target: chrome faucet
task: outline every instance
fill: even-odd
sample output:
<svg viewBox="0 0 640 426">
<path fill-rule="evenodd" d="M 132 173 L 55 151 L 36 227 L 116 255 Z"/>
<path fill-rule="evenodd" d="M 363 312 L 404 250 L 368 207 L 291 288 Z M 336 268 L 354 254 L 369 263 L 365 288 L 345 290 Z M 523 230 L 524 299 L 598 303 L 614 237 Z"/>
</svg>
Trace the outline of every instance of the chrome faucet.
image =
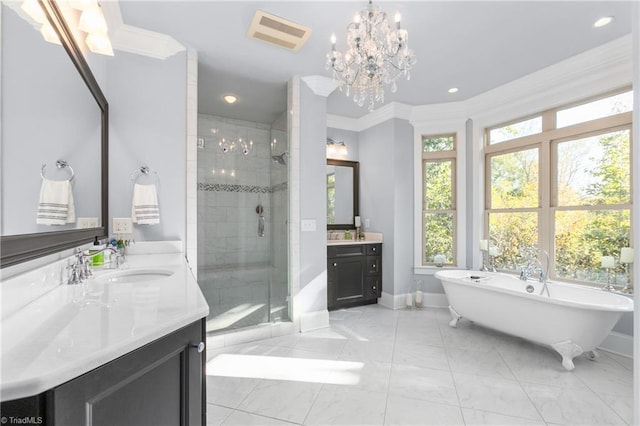
<svg viewBox="0 0 640 426">
<path fill-rule="evenodd" d="M 547 296 L 550 297 L 547 281 L 549 273 L 550 258 L 548 252 L 542 249 L 526 248 L 520 251 L 526 255 L 526 265 L 521 267 L 520 276 L 520 280 L 527 281 L 532 274 L 537 273 L 538 275 L 539 282 L 543 284 L 540 294 L 541 295 L 546 292 Z M 545 255 L 546 268 L 542 263 L 538 257 L 538 253 Z M 534 261 L 537 262 L 538 266 L 531 265 Z"/>
<path fill-rule="evenodd" d="M 106 247 L 94 252 L 85 254 L 78 250 L 75 255 L 75 262 L 67 267 L 70 271 L 67 283 L 71 285 L 76 284 L 80 284 L 84 280 L 90 277 L 92 273 L 89 260 L 95 256 L 106 251 L 117 254 L 118 250 L 111 247 Z M 116 266 L 119 266 L 120 262 L 116 258 Z"/>
</svg>

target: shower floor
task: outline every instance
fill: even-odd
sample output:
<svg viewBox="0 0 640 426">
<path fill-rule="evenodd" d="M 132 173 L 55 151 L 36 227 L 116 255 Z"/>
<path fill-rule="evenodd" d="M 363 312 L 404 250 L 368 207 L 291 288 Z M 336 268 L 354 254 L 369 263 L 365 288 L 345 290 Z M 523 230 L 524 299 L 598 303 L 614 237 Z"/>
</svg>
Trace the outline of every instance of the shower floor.
<svg viewBox="0 0 640 426">
<path fill-rule="evenodd" d="M 210 312 L 207 321 L 206 329 L 207 333 L 212 333 L 238 329 L 253 326 L 264 323 L 275 322 L 288 319 L 288 302 L 285 300 L 272 300 L 271 315 L 271 322 L 269 319 L 267 304 L 263 301 L 250 301 L 239 304 L 228 304 L 224 305 L 210 306 Z"/>
</svg>

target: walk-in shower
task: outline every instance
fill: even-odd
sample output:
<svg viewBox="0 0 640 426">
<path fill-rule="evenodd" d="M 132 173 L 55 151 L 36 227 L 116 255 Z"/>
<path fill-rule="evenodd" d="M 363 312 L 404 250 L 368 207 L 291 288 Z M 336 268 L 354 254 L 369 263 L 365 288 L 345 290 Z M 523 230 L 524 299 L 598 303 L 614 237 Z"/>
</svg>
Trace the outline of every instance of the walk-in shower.
<svg viewBox="0 0 640 426">
<path fill-rule="evenodd" d="M 198 118 L 198 282 L 210 307 L 210 313 L 207 319 L 207 332 L 227 331 L 254 325 L 289 320 L 288 247 L 288 168 L 286 158 L 288 148 L 286 118 L 284 112 L 281 119 L 271 124 L 258 123 L 200 114 Z"/>
</svg>

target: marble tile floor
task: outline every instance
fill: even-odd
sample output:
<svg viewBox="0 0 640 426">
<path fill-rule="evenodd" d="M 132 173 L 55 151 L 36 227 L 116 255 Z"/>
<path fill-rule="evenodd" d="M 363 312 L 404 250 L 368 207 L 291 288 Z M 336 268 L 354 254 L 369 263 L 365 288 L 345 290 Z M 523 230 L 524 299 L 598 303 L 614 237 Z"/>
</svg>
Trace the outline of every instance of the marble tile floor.
<svg viewBox="0 0 640 426">
<path fill-rule="evenodd" d="M 581 356 L 574 359 L 576 367 L 571 373 L 563 369 L 559 355 L 550 349 L 461 320 L 456 329 L 449 326 L 450 316 L 447 309 L 392 310 L 376 305 L 330 312 L 330 328 L 300 334 L 277 337 L 207 352 L 207 425 L 578 425 L 626 425 L 632 422 L 633 400 L 633 376 L 631 359 L 602 351 L 596 362 Z"/>
</svg>

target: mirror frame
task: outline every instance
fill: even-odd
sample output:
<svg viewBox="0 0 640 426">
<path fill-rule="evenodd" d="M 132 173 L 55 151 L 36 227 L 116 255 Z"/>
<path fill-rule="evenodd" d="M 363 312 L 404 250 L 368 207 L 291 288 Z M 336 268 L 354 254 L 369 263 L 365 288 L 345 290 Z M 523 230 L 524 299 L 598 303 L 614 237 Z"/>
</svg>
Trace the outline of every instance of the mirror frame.
<svg viewBox="0 0 640 426">
<path fill-rule="evenodd" d="M 327 159 L 326 165 L 349 167 L 353 168 L 353 216 L 354 217 L 359 215 L 359 162 L 354 161 L 331 159 Z M 353 229 L 355 226 L 355 222 L 345 224 L 327 224 L 327 230 L 346 229 Z"/>
<path fill-rule="evenodd" d="M 101 238 L 108 236 L 108 103 L 72 34 L 61 11 L 54 0 L 38 0 L 48 20 L 53 27 L 71 60 L 96 101 L 101 113 L 101 220 L 102 226 L 94 228 L 82 229 L 4 236 L 0 236 L 0 268 L 2 268 L 89 243 L 97 236 Z"/>
</svg>

